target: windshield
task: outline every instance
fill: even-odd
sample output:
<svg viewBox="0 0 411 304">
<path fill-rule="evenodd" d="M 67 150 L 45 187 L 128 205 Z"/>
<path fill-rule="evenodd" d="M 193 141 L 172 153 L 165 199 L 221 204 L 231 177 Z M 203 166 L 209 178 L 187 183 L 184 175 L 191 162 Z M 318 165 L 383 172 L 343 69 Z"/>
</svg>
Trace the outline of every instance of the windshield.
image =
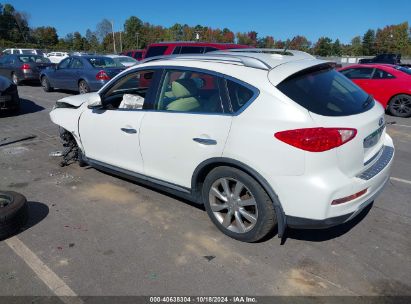
<svg viewBox="0 0 411 304">
<path fill-rule="evenodd" d="M 324 65 L 304 70 L 289 77 L 276 86 L 278 89 L 301 106 L 314 113 L 326 116 L 344 116 L 358 114 L 364 112 L 373 107 L 374 102 L 369 95 L 347 78 L 340 73 L 329 67 Z"/>
<path fill-rule="evenodd" d="M 18 57 L 19 61 L 25 63 L 33 62 L 38 63 L 50 63 L 50 61 L 49 59 L 42 56 L 34 55 L 28 56 L 30 55 L 21 55 L 19 56 Z"/>
<path fill-rule="evenodd" d="M 409 75 L 411 75 L 411 68 L 406 68 L 401 66 L 397 66 L 394 68 L 405 73 Z"/>
<path fill-rule="evenodd" d="M 122 65 L 118 63 L 115 62 L 112 58 L 106 57 L 89 57 L 91 58 L 87 58 L 87 59 L 93 67 L 98 68 L 105 68 L 122 67 Z"/>
</svg>

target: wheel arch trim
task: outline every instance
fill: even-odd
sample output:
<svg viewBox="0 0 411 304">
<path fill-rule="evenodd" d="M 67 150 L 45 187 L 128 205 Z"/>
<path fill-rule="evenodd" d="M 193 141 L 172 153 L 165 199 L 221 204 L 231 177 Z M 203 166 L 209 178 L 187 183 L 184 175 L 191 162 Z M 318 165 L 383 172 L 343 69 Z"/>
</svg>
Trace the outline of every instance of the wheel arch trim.
<svg viewBox="0 0 411 304">
<path fill-rule="evenodd" d="M 286 227 L 286 216 L 285 214 L 278 196 L 264 177 L 255 170 L 249 166 L 241 162 L 234 159 L 223 157 L 214 157 L 216 158 L 211 158 L 204 161 L 197 166 L 192 176 L 191 183 L 192 194 L 201 200 L 201 190 L 199 186 L 202 179 L 204 180 L 207 173 L 211 171 L 214 168 L 220 166 L 228 166 L 240 169 L 255 179 L 263 188 L 267 193 L 273 203 L 276 213 L 278 225 L 278 237 L 282 238 L 284 234 Z"/>
</svg>

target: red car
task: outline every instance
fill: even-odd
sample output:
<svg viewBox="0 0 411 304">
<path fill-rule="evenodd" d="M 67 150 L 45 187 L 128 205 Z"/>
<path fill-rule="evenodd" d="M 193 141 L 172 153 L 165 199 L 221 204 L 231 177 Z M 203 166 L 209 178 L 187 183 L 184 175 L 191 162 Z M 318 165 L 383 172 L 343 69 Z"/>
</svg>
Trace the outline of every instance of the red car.
<svg viewBox="0 0 411 304">
<path fill-rule="evenodd" d="M 135 50 L 128 50 L 121 53 L 121 55 L 129 56 L 130 57 L 134 58 L 139 61 L 140 61 L 144 58 L 145 52 L 145 50 L 139 49 Z"/>
<path fill-rule="evenodd" d="M 233 44 L 227 43 L 219 43 L 197 42 L 163 42 L 161 43 L 154 43 L 149 45 L 146 53 L 144 58 L 147 58 L 156 56 L 178 54 L 200 54 L 218 50 L 234 49 L 245 48 L 251 48 L 246 45 Z"/>
<path fill-rule="evenodd" d="M 358 64 L 345 67 L 338 70 L 344 75 L 350 79 L 378 101 L 394 116 L 403 117 L 407 117 L 411 116 L 411 69 L 395 65 L 383 64 Z"/>
</svg>

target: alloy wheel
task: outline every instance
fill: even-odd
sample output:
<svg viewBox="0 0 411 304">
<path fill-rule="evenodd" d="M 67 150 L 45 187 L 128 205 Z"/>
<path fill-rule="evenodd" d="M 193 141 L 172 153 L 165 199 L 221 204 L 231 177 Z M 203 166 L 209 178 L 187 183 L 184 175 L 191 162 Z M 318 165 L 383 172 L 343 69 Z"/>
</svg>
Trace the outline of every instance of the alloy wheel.
<svg viewBox="0 0 411 304">
<path fill-rule="evenodd" d="M 81 94 L 85 94 L 89 92 L 89 90 L 87 84 L 83 81 L 81 81 L 79 85 L 79 93 Z"/>
<path fill-rule="evenodd" d="M 12 82 L 16 85 L 18 85 L 19 81 L 19 80 L 16 74 L 13 73 L 12 76 Z"/>
<path fill-rule="evenodd" d="M 258 212 L 257 203 L 254 196 L 243 183 L 233 178 L 220 178 L 213 183 L 209 192 L 209 197 L 210 207 L 215 217 L 224 228 L 236 233 L 245 233 L 254 228 L 258 218 Z"/>
<path fill-rule="evenodd" d="M 394 98 L 391 102 L 390 111 L 391 109 L 393 115 L 402 117 L 411 115 L 411 97 L 407 95 L 399 95 Z"/>
</svg>

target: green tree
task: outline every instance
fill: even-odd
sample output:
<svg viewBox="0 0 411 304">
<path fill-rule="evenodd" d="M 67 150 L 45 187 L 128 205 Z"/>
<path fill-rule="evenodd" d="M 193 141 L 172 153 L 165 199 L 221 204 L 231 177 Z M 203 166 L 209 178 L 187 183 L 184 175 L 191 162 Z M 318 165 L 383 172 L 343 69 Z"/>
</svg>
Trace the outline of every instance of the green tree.
<svg viewBox="0 0 411 304">
<path fill-rule="evenodd" d="M 332 55 L 332 39 L 331 39 L 327 37 L 320 37 L 316 43 L 314 47 L 314 54 L 324 57 Z"/>
<path fill-rule="evenodd" d="M 142 30 L 143 23 L 139 18 L 135 16 L 131 16 L 125 21 L 124 26 L 124 35 L 122 39 L 123 40 L 124 48 L 129 49 L 138 49 L 140 46 L 138 41 L 140 37 L 138 37 L 141 33 L 141 28 Z"/>
<path fill-rule="evenodd" d="M 49 47 L 54 45 L 58 43 L 58 39 L 57 30 L 53 27 L 46 27 L 42 26 L 44 27 L 38 27 L 32 30 L 31 37 L 32 35 L 33 40 L 37 43 L 42 47 Z"/>
<path fill-rule="evenodd" d="M 361 36 L 355 36 L 351 41 L 351 50 L 350 55 L 357 56 L 361 56 L 363 53 L 362 47 L 362 43 Z"/>
<path fill-rule="evenodd" d="M 362 41 L 362 47 L 363 55 L 369 56 L 371 55 L 375 55 L 375 31 L 371 29 L 369 29 L 364 35 Z"/>
<path fill-rule="evenodd" d="M 86 33 L 85 38 L 87 42 L 88 50 L 95 52 L 97 52 L 99 49 L 100 44 L 99 43 L 96 33 L 91 31 L 90 29 L 87 29 Z"/>
<path fill-rule="evenodd" d="M 74 32 L 73 37 L 73 49 L 77 51 L 81 51 L 84 50 L 84 46 L 83 39 L 82 35 L 78 32 Z"/>
<path fill-rule="evenodd" d="M 342 54 L 342 47 L 340 42 L 337 38 L 333 44 L 332 49 L 332 55 L 339 56 L 343 55 Z"/>
</svg>

